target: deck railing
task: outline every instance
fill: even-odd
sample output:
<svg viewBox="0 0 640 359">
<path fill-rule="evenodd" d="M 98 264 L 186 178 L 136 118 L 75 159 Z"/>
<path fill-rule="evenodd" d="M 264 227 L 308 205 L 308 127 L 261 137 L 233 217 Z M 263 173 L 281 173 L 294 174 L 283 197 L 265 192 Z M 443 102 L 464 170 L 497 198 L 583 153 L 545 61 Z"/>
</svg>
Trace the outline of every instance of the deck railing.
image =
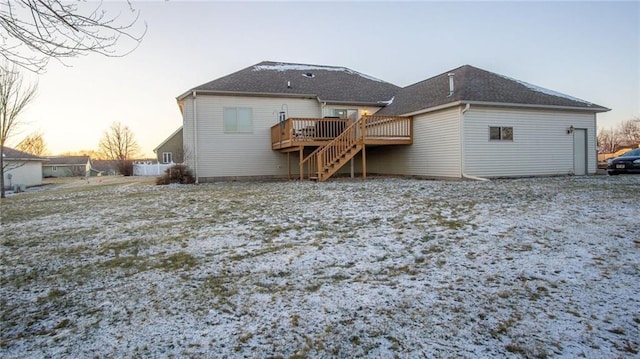
<svg viewBox="0 0 640 359">
<path fill-rule="evenodd" d="M 411 139 L 412 135 L 412 125 L 410 117 L 388 116 L 382 116 L 371 115 L 367 116 L 363 116 L 364 123 L 365 139 Z"/>
<path fill-rule="evenodd" d="M 411 117 L 365 115 L 355 122 L 350 124 L 348 119 L 328 118 L 289 118 L 271 128 L 272 148 L 277 149 L 297 148 L 302 155 L 305 146 L 319 146 L 316 150 L 300 160 L 300 178 L 316 178 L 320 181 L 326 180 L 366 145 L 401 144 L 412 144 L 412 121 Z"/>
<path fill-rule="evenodd" d="M 284 121 L 271 127 L 271 133 L 272 145 L 275 147 L 279 145 L 309 142 L 330 141 L 340 134 L 348 125 L 348 119 L 332 118 L 289 118 Z"/>
</svg>

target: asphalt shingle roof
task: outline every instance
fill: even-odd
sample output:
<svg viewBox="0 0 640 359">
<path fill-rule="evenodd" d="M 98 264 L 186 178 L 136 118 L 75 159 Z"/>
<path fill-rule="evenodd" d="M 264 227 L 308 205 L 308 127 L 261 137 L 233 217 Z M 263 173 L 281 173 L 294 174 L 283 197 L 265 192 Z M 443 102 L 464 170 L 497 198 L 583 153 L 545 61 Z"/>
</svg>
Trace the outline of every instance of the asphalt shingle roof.
<svg viewBox="0 0 640 359">
<path fill-rule="evenodd" d="M 389 101 L 401 87 L 343 67 L 312 65 L 275 62 L 265 61 L 196 87 L 191 90 L 208 92 L 233 93 L 274 94 L 296 96 L 307 95 L 317 97 L 322 101 L 376 104 Z"/>
<path fill-rule="evenodd" d="M 74 165 L 86 165 L 89 160 L 89 156 L 53 156 L 47 158 L 51 161 L 47 165 L 55 166 Z"/>
<path fill-rule="evenodd" d="M 596 112 L 609 111 L 605 107 L 468 65 L 462 66 L 428 79 L 403 88 L 344 67 L 298 64 L 265 61 L 196 87 L 181 96 L 186 96 L 193 90 L 207 93 L 318 97 L 322 101 L 333 103 L 372 104 L 384 107 L 375 114 L 390 115 L 407 114 L 438 106 L 456 102 L 475 102 L 526 105 L 541 107 L 564 107 Z M 453 73 L 455 89 L 453 95 L 449 93 L 449 73 Z"/>
<path fill-rule="evenodd" d="M 49 161 L 45 158 L 44 158 L 8 147 L 4 147 L 3 153 L 4 155 L 4 159 L 9 160 L 19 160 L 24 161 L 28 160 L 41 161 Z"/>
<path fill-rule="evenodd" d="M 514 104 L 557 107 L 568 107 L 584 109 L 590 111 L 608 111 L 605 107 L 504 76 L 468 65 L 465 65 L 431 78 L 403 88 L 396 94 L 393 102 L 381 110 L 376 114 L 396 115 L 410 113 L 458 101 Z M 453 73 L 454 83 L 454 93 L 450 97 L 449 73 Z"/>
</svg>

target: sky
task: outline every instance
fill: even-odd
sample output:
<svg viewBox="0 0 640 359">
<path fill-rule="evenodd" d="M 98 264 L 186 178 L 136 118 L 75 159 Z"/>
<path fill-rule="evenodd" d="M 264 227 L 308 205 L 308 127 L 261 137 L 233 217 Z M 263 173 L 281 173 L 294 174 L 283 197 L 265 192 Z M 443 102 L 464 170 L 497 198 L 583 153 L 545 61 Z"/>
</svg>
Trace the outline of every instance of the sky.
<svg viewBox="0 0 640 359">
<path fill-rule="evenodd" d="M 100 137 L 117 120 L 132 130 L 144 156 L 153 157 L 153 149 L 183 124 L 176 97 L 194 87 L 263 61 L 276 61 L 322 65 L 344 66 L 400 86 L 407 86 L 467 64 L 586 100 L 613 110 L 598 115 L 598 127 L 610 127 L 640 115 L 640 2 L 246 2 L 148 1 L 131 3 L 140 13 L 135 31 L 140 32 L 146 22 L 147 32 L 136 50 L 123 57 L 105 57 L 95 54 L 67 60 L 62 64 L 52 60 L 43 75 L 27 74 L 27 78 L 38 82 L 38 95 L 23 114 L 23 126 L 11 139 L 14 144 L 31 132 L 41 131 L 50 154 L 97 149 Z M 128 6 L 125 2 L 105 2 L 102 7 L 110 14 L 120 14 L 123 21 L 129 17 Z M 122 52 L 131 49 L 131 42 L 118 43 Z"/>
</svg>

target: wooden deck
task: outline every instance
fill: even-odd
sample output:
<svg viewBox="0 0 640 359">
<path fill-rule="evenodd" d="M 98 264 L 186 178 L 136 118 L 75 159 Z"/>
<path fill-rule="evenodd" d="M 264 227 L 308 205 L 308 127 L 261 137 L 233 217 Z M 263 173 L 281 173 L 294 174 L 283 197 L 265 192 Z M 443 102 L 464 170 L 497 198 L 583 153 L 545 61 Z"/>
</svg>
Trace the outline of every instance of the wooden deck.
<svg viewBox="0 0 640 359">
<path fill-rule="evenodd" d="M 272 149 L 284 152 L 295 151 L 302 147 L 310 146 L 315 147 L 327 145 L 342 133 L 351 123 L 350 119 L 327 118 L 289 118 L 284 121 L 271 127 L 271 137 Z M 363 116 L 364 127 L 359 126 L 355 135 L 363 140 L 365 145 L 408 145 L 413 143 L 412 124 L 411 118 L 407 117 L 387 116 Z"/>
<path fill-rule="evenodd" d="M 335 173 L 358 153 L 362 153 L 362 174 L 366 177 L 366 154 L 365 147 L 373 145 L 377 146 L 386 145 L 409 145 L 413 143 L 412 117 L 384 116 L 364 116 L 355 122 L 347 119 L 331 118 L 289 118 L 272 127 L 271 132 L 272 150 L 289 153 L 296 151 L 299 153 L 299 167 L 300 179 L 308 178 L 320 181 L 325 181 Z M 315 147 L 314 151 L 304 157 L 306 147 Z"/>
</svg>

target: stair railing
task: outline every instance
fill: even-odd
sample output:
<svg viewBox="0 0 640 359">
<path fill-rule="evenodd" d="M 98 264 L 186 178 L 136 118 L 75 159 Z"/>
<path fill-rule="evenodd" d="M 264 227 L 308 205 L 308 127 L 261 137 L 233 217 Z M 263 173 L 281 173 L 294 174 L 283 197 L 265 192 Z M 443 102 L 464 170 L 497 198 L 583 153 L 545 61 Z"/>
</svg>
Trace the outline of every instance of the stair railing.
<svg viewBox="0 0 640 359">
<path fill-rule="evenodd" d="M 305 179 L 305 173 L 308 174 L 306 178 L 310 179 L 315 177 L 316 178 L 318 177 L 317 160 L 317 156 L 318 152 L 322 149 L 322 147 L 318 147 L 310 154 L 303 159 L 300 164 L 301 170 L 300 177 L 301 181 Z"/>
<path fill-rule="evenodd" d="M 349 125 L 345 130 L 326 145 L 322 147 L 317 151 L 316 158 L 317 164 L 318 180 L 323 181 L 326 173 L 331 165 L 339 161 L 343 155 L 357 145 L 359 140 L 363 139 L 363 134 L 361 130 L 362 118 Z"/>
</svg>

